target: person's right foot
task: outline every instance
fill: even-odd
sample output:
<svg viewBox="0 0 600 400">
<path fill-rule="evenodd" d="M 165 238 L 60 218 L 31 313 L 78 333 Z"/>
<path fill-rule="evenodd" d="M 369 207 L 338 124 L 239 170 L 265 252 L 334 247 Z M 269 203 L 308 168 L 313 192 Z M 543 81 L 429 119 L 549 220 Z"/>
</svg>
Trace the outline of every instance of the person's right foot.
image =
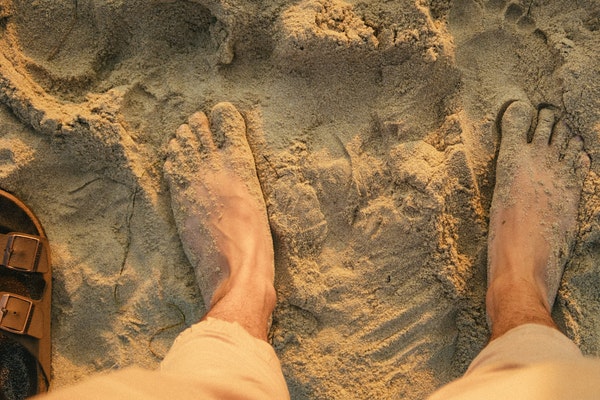
<svg viewBox="0 0 600 400">
<path fill-rule="evenodd" d="M 490 214 L 490 224 L 488 240 L 488 284 L 487 309 L 493 331 L 493 339 L 513 327 L 507 320 L 553 325 L 550 315 L 564 269 L 575 239 L 578 208 L 583 182 L 590 166 L 589 156 L 583 151 L 583 143 L 580 137 L 572 137 L 563 121 L 556 123 L 554 111 L 544 108 L 539 111 L 537 125 L 531 143 L 526 142 L 535 110 L 528 104 L 517 100 L 507 108 L 502 118 L 502 137 L 496 169 L 496 184 Z"/>
</svg>

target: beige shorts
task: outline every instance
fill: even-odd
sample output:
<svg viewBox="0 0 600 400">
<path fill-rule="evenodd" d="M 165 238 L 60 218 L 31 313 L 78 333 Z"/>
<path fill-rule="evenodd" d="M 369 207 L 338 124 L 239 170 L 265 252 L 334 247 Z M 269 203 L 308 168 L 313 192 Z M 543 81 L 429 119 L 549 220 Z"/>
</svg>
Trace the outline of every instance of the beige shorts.
<svg viewBox="0 0 600 400">
<path fill-rule="evenodd" d="M 56 390 L 42 398 L 47 399 L 182 399 L 289 399 L 289 394 L 279 361 L 272 347 L 267 343 L 253 337 L 238 324 L 210 318 L 191 327 L 179 335 L 169 352 L 161 364 L 159 371 L 149 371 L 138 368 L 130 368 L 117 372 L 100 375 L 68 388 Z"/>
<path fill-rule="evenodd" d="M 513 329 L 489 344 L 473 361 L 463 377 L 441 388 L 432 395 L 428 400 L 473 399 L 484 399 L 488 400 L 501 399 L 600 399 L 600 360 L 585 358 L 576 345 L 565 336 L 556 330 L 542 325 L 526 324 Z"/>
</svg>

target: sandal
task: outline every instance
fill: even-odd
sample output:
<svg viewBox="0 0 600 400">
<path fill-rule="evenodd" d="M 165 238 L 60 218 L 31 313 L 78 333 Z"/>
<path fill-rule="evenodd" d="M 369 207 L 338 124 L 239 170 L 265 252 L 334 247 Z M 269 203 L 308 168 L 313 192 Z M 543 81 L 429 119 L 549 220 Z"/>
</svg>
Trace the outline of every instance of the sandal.
<svg viewBox="0 0 600 400">
<path fill-rule="evenodd" d="M 0 189 L 0 398 L 21 399 L 48 390 L 51 370 L 51 339 L 50 335 L 52 278 L 48 240 L 38 219 L 25 204 L 9 193 Z"/>
</svg>

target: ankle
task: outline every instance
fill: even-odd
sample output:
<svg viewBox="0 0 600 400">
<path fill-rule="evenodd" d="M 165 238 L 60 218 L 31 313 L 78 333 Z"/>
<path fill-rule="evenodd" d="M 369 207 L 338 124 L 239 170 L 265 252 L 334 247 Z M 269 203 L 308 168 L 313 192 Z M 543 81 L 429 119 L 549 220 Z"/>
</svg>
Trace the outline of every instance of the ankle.
<svg viewBox="0 0 600 400">
<path fill-rule="evenodd" d="M 213 297 L 213 301 L 209 310 L 204 318 L 211 317 L 230 322 L 237 322 L 254 337 L 266 341 L 272 313 L 276 304 L 276 292 L 272 282 L 254 282 L 253 284 L 247 285 L 242 285 L 236 284 L 227 286 L 228 289 L 223 291 L 221 297 Z"/>
<path fill-rule="evenodd" d="M 275 302 L 275 291 L 272 277 L 268 275 L 264 276 L 258 271 L 253 274 L 248 274 L 248 267 L 233 276 L 229 276 L 218 285 L 212 296 L 209 303 L 205 305 L 212 307 L 221 301 L 224 297 L 234 297 L 239 296 L 249 298 L 256 298 L 264 299 L 265 302 Z"/>
<path fill-rule="evenodd" d="M 543 325 L 556 328 L 556 326 L 551 316 L 549 307 L 545 296 L 540 289 L 537 283 L 527 279 L 508 277 L 496 277 L 489 285 L 486 300 L 486 307 L 492 331 L 492 340 L 502 335 L 508 331 L 518 326 L 530 323 Z"/>
</svg>

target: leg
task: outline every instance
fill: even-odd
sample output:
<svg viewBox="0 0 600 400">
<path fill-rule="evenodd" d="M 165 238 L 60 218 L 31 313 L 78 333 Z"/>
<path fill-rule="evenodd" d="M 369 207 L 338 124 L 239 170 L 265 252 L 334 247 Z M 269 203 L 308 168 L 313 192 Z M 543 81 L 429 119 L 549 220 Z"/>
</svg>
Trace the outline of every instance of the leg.
<svg viewBox="0 0 600 400">
<path fill-rule="evenodd" d="M 445 386 L 432 395 L 429 399 L 494 399 L 517 398 L 522 399 L 573 398 L 572 388 L 582 389 L 577 398 L 588 399 L 597 398 L 598 386 L 589 385 L 590 377 L 600 373 L 600 363 L 585 359 L 575 344 L 559 332 L 550 315 L 566 262 L 573 245 L 576 232 L 576 218 L 583 182 L 590 166 L 590 159 L 583 150 L 582 140 L 578 137 L 571 138 L 565 125 L 560 122 L 556 123 L 554 113 L 548 109 L 539 110 L 537 124 L 532 141 L 528 144 L 527 139 L 534 113 L 532 107 L 522 102 L 515 102 L 508 107 L 502 118 L 502 137 L 496 169 L 496 184 L 490 212 L 490 226 L 488 240 L 488 289 L 486 303 L 491 330 L 491 340 L 471 364 L 465 376 Z"/>
<path fill-rule="evenodd" d="M 173 210 L 183 247 L 195 267 L 204 300 L 209 309 L 203 320 L 181 333 L 162 362 L 159 371 L 148 371 L 132 368 L 100 376 L 56 393 L 55 399 L 151 399 L 166 398 L 189 399 L 289 399 L 289 394 L 279 361 L 272 347 L 266 342 L 269 320 L 275 304 L 273 248 L 265 206 L 254 166 L 254 160 L 246 139 L 246 130 L 243 118 L 230 103 L 222 103 L 214 107 L 211 114 L 212 127 L 203 113 L 196 113 L 189 118 L 188 123 L 181 126 L 170 143 L 165 169 L 165 174 L 171 193 Z"/>
<path fill-rule="evenodd" d="M 533 110 L 529 105 L 522 102 L 515 102 L 508 107 L 502 119 L 502 140 L 497 164 L 496 177 L 497 181 L 490 213 L 490 227 L 488 241 L 488 290 L 486 302 L 488 315 L 492 330 L 491 340 L 496 339 L 511 329 L 527 323 L 539 324 L 556 328 L 550 313 L 561 280 L 564 267 L 572 247 L 576 231 L 576 219 L 583 180 L 589 169 L 590 162 L 579 137 L 569 138 L 568 128 L 561 122 L 556 124 L 554 113 L 548 109 L 543 109 L 539 112 L 537 124 L 531 143 L 527 143 L 527 136 L 532 122 Z"/>
<path fill-rule="evenodd" d="M 246 140 L 246 130 L 243 118 L 230 103 L 221 103 L 214 107 L 211 114 L 212 127 L 203 113 L 199 112 L 190 117 L 188 123 L 181 126 L 170 144 L 165 170 L 171 193 L 174 215 L 186 254 L 195 267 L 202 294 L 209 311 L 205 316 L 238 323 L 255 337 L 266 340 L 270 317 L 275 305 L 273 245 L 264 201 L 256 173 L 253 156 Z"/>
</svg>

